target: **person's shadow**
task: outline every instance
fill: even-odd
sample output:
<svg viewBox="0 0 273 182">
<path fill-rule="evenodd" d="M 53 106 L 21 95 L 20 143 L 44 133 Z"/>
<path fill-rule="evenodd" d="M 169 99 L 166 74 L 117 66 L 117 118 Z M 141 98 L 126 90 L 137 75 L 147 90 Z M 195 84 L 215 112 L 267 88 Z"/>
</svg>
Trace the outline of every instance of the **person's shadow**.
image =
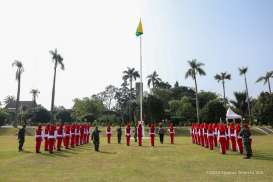
<svg viewBox="0 0 273 182">
<path fill-rule="evenodd" d="M 252 159 L 253 157 L 253 159 L 262 160 L 266 160 L 273 161 L 273 154 L 271 153 L 256 152 L 254 152 L 253 155 Z"/>
<path fill-rule="evenodd" d="M 117 152 L 113 152 L 103 151 L 99 151 L 100 153 L 107 154 L 117 154 Z"/>
</svg>

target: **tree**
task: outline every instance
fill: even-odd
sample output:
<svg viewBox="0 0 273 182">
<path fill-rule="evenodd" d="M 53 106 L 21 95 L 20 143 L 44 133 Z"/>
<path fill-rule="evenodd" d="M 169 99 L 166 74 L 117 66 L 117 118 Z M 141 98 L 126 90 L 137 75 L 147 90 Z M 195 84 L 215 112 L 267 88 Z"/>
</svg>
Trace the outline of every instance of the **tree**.
<svg viewBox="0 0 273 182">
<path fill-rule="evenodd" d="M 46 123 L 50 122 L 51 115 L 49 111 L 47 109 L 40 105 L 37 106 L 37 107 L 32 110 L 31 117 L 31 122 L 37 124 L 42 123 Z"/>
<path fill-rule="evenodd" d="M 153 88 L 155 87 L 162 81 L 160 77 L 159 79 L 159 76 L 155 70 L 153 73 L 147 76 L 148 80 L 148 86 L 150 87 L 151 83 Z"/>
<path fill-rule="evenodd" d="M 63 109 L 59 109 L 61 110 L 57 110 L 56 117 L 57 120 L 62 123 L 68 122 L 69 123 L 73 122 L 72 113 L 72 111 L 71 110 Z"/>
<path fill-rule="evenodd" d="M 61 70 L 64 70 L 63 58 L 62 57 L 57 51 L 57 49 L 53 50 L 55 51 L 51 50 L 49 52 L 52 56 L 52 60 L 54 63 L 54 71 L 53 86 L 52 90 L 51 107 L 51 122 L 53 122 L 54 118 L 53 114 L 54 110 L 55 93 L 56 76 L 56 74 L 57 66 L 59 65 L 61 66 Z"/>
<path fill-rule="evenodd" d="M 179 86 L 179 82 L 177 80 L 174 85 L 174 88 L 178 88 Z"/>
<path fill-rule="evenodd" d="M 225 117 L 226 110 L 225 107 L 221 101 L 222 100 L 216 99 L 212 100 L 210 100 L 204 107 L 201 111 L 202 120 L 208 122 L 216 122 L 220 120 L 220 118 L 222 119 L 226 118 Z"/>
<path fill-rule="evenodd" d="M 162 120 L 164 115 L 164 111 L 163 102 L 158 98 L 152 95 L 148 95 L 147 97 L 144 97 L 143 108 L 144 106 L 144 112 L 145 120 L 149 122 L 153 122 Z"/>
<path fill-rule="evenodd" d="M 222 82 L 223 90 L 223 98 L 225 103 L 226 103 L 226 99 L 225 88 L 225 80 L 229 80 L 231 79 L 231 75 L 226 72 L 221 72 L 220 74 L 216 74 L 214 77 L 216 81 L 217 80 L 219 82 L 221 81 Z"/>
<path fill-rule="evenodd" d="M 74 102 L 73 109 L 72 107 L 73 116 L 78 120 L 82 120 L 87 116 L 92 115 L 93 118 L 96 119 L 100 116 L 105 109 L 106 109 L 103 104 L 102 101 L 96 100 L 92 98 L 84 97 L 86 98 L 79 99 L 77 98 L 73 100 Z"/>
<path fill-rule="evenodd" d="M 99 93 L 99 94 L 96 95 L 97 98 L 102 100 L 108 110 L 111 110 L 112 104 L 113 106 L 113 101 L 115 98 L 116 93 L 118 90 L 118 88 L 114 87 L 116 86 L 110 85 L 106 87 L 104 91 Z"/>
<path fill-rule="evenodd" d="M 10 95 L 9 95 L 5 97 L 4 101 L 5 105 L 15 102 L 16 102 L 15 99 L 15 97 Z"/>
<path fill-rule="evenodd" d="M 248 106 L 247 105 L 247 97 L 246 92 L 234 92 L 234 94 L 235 100 L 231 100 L 230 102 L 235 106 L 237 112 L 238 112 L 245 117 L 246 115 Z"/>
<path fill-rule="evenodd" d="M 212 100 L 217 99 L 217 95 L 215 93 L 211 92 L 208 91 L 208 92 L 203 91 L 199 93 L 198 96 L 199 103 L 199 107 L 201 110 L 204 106 L 205 107 L 206 104 Z"/>
<path fill-rule="evenodd" d="M 131 111 L 130 107 L 131 109 L 132 95 L 132 87 L 133 81 L 134 81 L 141 76 L 139 75 L 138 71 L 134 70 L 136 69 L 134 68 L 127 67 L 127 70 L 123 71 L 123 80 L 128 80 L 129 78 L 130 88 L 130 95 L 129 110 L 129 119 L 131 122 Z"/>
<path fill-rule="evenodd" d="M 265 85 L 267 83 L 268 84 L 269 92 L 270 94 L 271 92 L 270 78 L 272 78 L 273 76 L 273 71 L 269 71 L 271 72 L 267 72 L 265 76 L 262 76 L 257 79 L 256 83 L 261 82 L 263 81 Z"/>
<path fill-rule="evenodd" d="M 20 98 L 21 81 L 21 76 L 24 70 L 24 68 L 22 62 L 21 62 L 17 60 L 15 60 L 12 64 L 12 66 L 16 66 L 16 68 L 17 68 L 15 77 L 18 83 L 17 92 L 16 107 L 16 112 L 15 110 L 16 116 L 16 120 L 15 118 L 14 126 L 17 127 L 18 121 L 18 110 Z"/>
<path fill-rule="evenodd" d="M 244 76 L 245 86 L 245 90 L 247 98 L 248 110 L 248 114 L 250 119 L 251 119 L 251 115 L 250 102 L 248 88 L 246 74 L 248 70 L 248 67 L 241 67 L 243 68 L 239 68 L 239 73 L 241 77 L 243 75 Z"/>
<path fill-rule="evenodd" d="M 0 108 L 0 127 L 4 125 L 4 123 L 5 125 L 7 120 L 9 116 L 9 115 L 5 110 Z"/>
<path fill-rule="evenodd" d="M 32 94 L 33 101 L 36 108 L 37 103 L 36 100 L 38 96 L 38 94 L 41 92 L 37 89 L 33 89 L 29 92 Z"/>
<path fill-rule="evenodd" d="M 190 67 L 187 71 L 185 75 L 186 80 L 189 76 L 190 77 L 194 80 L 195 84 L 195 88 L 196 102 L 196 113 L 198 124 L 199 122 L 199 111 L 198 94 L 197 79 L 197 75 L 203 76 L 201 75 L 206 75 L 205 71 L 200 67 L 204 66 L 204 64 L 200 62 L 196 62 L 198 61 L 196 59 L 192 59 L 194 60 L 188 61 L 188 63 Z"/>
<path fill-rule="evenodd" d="M 272 113 L 273 107 L 273 94 L 266 93 L 262 92 L 253 106 L 252 109 L 253 116 L 256 118 L 259 124 L 270 124 L 273 128 L 273 111 Z"/>
</svg>

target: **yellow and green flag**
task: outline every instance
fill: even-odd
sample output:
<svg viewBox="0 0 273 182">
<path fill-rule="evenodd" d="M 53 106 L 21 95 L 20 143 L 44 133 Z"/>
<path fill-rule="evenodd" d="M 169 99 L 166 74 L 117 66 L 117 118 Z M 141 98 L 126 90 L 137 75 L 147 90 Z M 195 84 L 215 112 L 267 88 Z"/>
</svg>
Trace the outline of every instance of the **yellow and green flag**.
<svg viewBox="0 0 273 182">
<path fill-rule="evenodd" d="M 143 34 L 143 32 L 141 20 L 140 21 L 137 28 L 136 33 L 136 35 L 137 37 Z"/>
</svg>

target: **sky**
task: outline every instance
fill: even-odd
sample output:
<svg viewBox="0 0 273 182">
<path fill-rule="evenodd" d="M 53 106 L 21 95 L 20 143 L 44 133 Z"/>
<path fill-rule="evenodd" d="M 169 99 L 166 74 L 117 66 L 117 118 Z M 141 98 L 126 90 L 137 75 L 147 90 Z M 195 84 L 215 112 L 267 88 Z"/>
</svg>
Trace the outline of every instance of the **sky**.
<svg viewBox="0 0 273 182">
<path fill-rule="evenodd" d="M 267 85 L 254 83 L 258 77 L 273 69 L 273 1 L 269 0 L 259 1 L 255 0 L 149 0 L 50 0 L 45 1 L 29 0 L 1 0 L 0 5 L 0 81 L 1 85 L 0 98 L 2 102 L 7 95 L 16 95 L 17 89 L 17 83 L 15 79 L 15 67 L 10 66 L 15 59 L 22 61 L 25 70 L 22 75 L 21 100 L 32 100 L 30 90 L 34 88 L 41 91 L 37 102 L 50 109 L 53 74 L 53 64 L 49 51 L 57 48 L 64 59 L 65 71 L 58 69 L 57 73 L 55 105 L 72 108 L 74 98 L 88 97 L 102 91 L 108 85 L 120 86 L 122 82 L 122 72 L 128 67 L 133 67 L 139 70 L 139 39 L 134 35 L 140 18 L 142 19 L 144 33 L 142 37 L 143 67 L 144 89 L 148 90 L 146 76 L 156 70 L 163 80 L 173 84 L 177 81 L 182 85 L 193 87 L 195 83 L 190 79 L 186 80 L 185 75 L 188 65 L 187 61 L 195 58 L 205 64 L 204 69 L 208 75 L 198 78 L 199 89 L 222 94 L 222 85 L 216 82 L 213 77 L 217 73 L 228 71 L 232 76 L 232 80 L 226 83 L 227 98 L 233 99 L 233 91 L 244 91 L 244 85 L 243 78 L 239 76 L 238 67 L 248 66 L 249 70 L 247 74 L 250 96 L 255 97 L 262 91 L 267 90 Z"/>
</svg>

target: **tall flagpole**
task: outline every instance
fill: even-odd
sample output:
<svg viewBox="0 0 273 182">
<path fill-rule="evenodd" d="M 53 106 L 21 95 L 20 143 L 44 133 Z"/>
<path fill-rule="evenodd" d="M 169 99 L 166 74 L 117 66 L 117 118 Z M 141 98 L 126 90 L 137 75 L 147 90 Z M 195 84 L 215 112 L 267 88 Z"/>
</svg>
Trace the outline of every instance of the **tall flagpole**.
<svg viewBox="0 0 273 182">
<path fill-rule="evenodd" d="M 143 109 L 142 105 L 143 97 L 143 90 L 142 75 L 142 35 L 140 35 L 140 120 L 143 125 L 142 127 L 143 129 L 143 137 L 144 135 L 144 129 L 143 114 Z"/>
</svg>

